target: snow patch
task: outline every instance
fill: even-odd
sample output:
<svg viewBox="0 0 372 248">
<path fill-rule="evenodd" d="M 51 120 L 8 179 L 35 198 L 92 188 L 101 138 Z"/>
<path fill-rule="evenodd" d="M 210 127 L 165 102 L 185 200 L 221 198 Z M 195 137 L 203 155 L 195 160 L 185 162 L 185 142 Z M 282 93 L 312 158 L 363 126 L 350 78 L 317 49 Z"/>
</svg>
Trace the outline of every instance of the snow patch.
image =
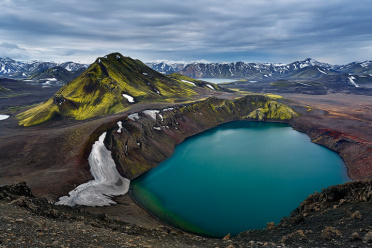
<svg viewBox="0 0 372 248">
<path fill-rule="evenodd" d="M 163 109 L 162 111 L 164 112 L 173 110 L 175 108 L 170 107 L 170 108 Z"/>
<path fill-rule="evenodd" d="M 162 129 L 159 127 L 153 127 L 153 129 L 161 131 L 160 130 Z"/>
<path fill-rule="evenodd" d="M 143 75 L 148 76 L 148 73 L 142 73 Z"/>
<path fill-rule="evenodd" d="M 116 55 L 116 59 L 120 59 L 120 56 L 118 55 Z"/>
<path fill-rule="evenodd" d="M 117 131 L 117 133 L 121 133 L 123 128 L 122 123 L 120 120 L 118 123 L 117 121 L 117 124 L 119 128 Z"/>
<path fill-rule="evenodd" d="M 4 120 L 9 118 L 11 116 L 7 115 L 0 115 L 0 120 Z"/>
<path fill-rule="evenodd" d="M 195 86 L 196 86 L 196 84 L 192 82 L 185 80 L 183 80 L 181 79 L 182 82 L 191 84 Z"/>
<path fill-rule="evenodd" d="M 353 76 L 352 76 L 348 78 L 351 84 L 358 88 L 359 87 L 361 87 L 357 84 L 356 84 L 354 80 L 357 79 Z"/>
<path fill-rule="evenodd" d="M 319 72 L 320 72 L 327 75 L 327 73 L 323 71 L 318 68 L 317 68 Z"/>
<path fill-rule="evenodd" d="M 131 121 L 135 121 L 139 119 L 140 119 L 139 114 L 138 113 L 135 113 L 128 115 L 128 119 L 133 120 Z"/>
<path fill-rule="evenodd" d="M 312 86 L 310 85 L 305 83 L 297 82 L 299 84 L 306 86 Z"/>
<path fill-rule="evenodd" d="M 128 101 L 128 102 L 133 103 L 135 102 L 133 97 L 127 94 L 122 94 L 122 96 L 126 98 Z"/>
<path fill-rule="evenodd" d="M 145 110 L 141 112 L 149 116 L 153 119 L 156 120 L 156 114 L 157 114 L 161 111 L 157 110 Z"/>
<path fill-rule="evenodd" d="M 159 92 L 158 90 L 154 88 L 154 91 L 158 94 L 160 94 L 160 90 Z"/>
<path fill-rule="evenodd" d="M 64 205 L 73 206 L 77 205 L 96 206 L 107 206 L 111 204 L 117 204 L 110 197 L 127 194 L 129 188 L 130 180 L 121 176 L 117 170 L 115 163 L 111 156 L 111 152 L 107 150 L 104 144 L 104 140 L 106 136 L 106 132 L 104 132 L 95 143 L 92 147 L 92 150 L 88 159 L 90 166 L 90 171 L 94 179 L 78 186 L 78 187 L 69 192 L 69 196 L 64 196 L 60 198 L 56 205 Z"/>
<path fill-rule="evenodd" d="M 206 84 L 206 86 L 213 90 L 216 90 L 213 88 L 214 87 L 209 84 Z"/>
<path fill-rule="evenodd" d="M 361 62 L 361 66 L 365 68 L 370 66 L 371 65 L 371 61 L 366 61 L 362 63 Z"/>
</svg>

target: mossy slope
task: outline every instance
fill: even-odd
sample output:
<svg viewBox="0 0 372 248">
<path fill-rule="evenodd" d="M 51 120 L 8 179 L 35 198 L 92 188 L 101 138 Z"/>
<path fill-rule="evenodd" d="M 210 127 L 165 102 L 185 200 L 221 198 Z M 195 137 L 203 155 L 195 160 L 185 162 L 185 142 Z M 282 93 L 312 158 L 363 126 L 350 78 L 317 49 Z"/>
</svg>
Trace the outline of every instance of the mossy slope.
<svg viewBox="0 0 372 248">
<path fill-rule="evenodd" d="M 10 95 L 13 94 L 13 91 L 7 88 L 0 86 L 0 97 L 5 97 Z"/>
<path fill-rule="evenodd" d="M 98 116 L 116 113 L 125 110 L 129 105 L 141 102 L 167 101 L 172 102 L 176 99 L 188 99 L 197 94 L 193 89 L 192 85 L 165 76 L 155 71 L 148 67 L 140 61 L 125 57 L 118 53 L 115 53 L 99 58 L 85 71 L 79 76 L 65 85 L 50 99 L 44 103 L 18 115 L 19 123 L 25 126 L 36 125 L 55 118 L 70 118 L 78 120 L 82 120 Z"/>
</svg>

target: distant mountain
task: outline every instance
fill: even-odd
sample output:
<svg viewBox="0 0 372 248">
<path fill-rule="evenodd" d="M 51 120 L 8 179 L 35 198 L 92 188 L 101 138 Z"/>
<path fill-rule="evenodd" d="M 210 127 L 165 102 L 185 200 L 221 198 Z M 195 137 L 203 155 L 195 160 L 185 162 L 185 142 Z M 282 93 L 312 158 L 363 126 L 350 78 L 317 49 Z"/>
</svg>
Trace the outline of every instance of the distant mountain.
<svg viewBox="0 0 372 248">
<path fill-rule="evenodd" d="M 305 94 L 318 95 L 332 93 L 359 94 L 360 95 L 372 95 L 372 75 L 352 75 L 347 73 L 339 74 L 330 74 L 317 78 L 317 69 L 320 67 L 309 67 L 305 68 L 299 69 L 299 73 L 296 74 L 296 78 L 276 79 L 260 81 L 243 80 L 227 84 L 220 85 L 222 88 L 235 89 L 258 93 L 272 93 L 276 94 L 287 93 L 292 93 Z M 307 74 L 307 76 L 302 78 L 302 72 Z M 309 77 L 313 73 L 313 77 Z"/>
<path fill-rule="evenodd" d="M 82 69 L 87 69 L 88 65 L 72 62 L 57 63 L 55 62 L 44 62 L 36 61 L 26 62 L 16 61 L 12 59 L 8 58 L 0 58 L 0 77 L 16 78 L 20 79 L 24 78 L 28 78 L 34 74 L 43 72 L 48 69 L 55 67 L 59 67 L 64 69 L 68 71 L 78 71 Z"/>
<path fill-rule="evenodd" d="M 47 84 L 64 84 L 74 79 L 82 73 L 85 69 L 86 68 L 82 68 L 72 71 L 73 70 L 68 70 L 62 67 L 58 66 L 56 66 L 31 75 L 26 81 L 30 81 Z"/>
<path fill-rule="evenodd" d="M 167 61 L 146 63 L 152 68 L 164 74 L 168 74 L 176 72 L 194 78 L 224 78 L 241 79 L 243 78 L 251 80 L 293 79 L 316 78 L 320 78 L 329 75 L 335 75 L 347 73 L 359 75 L 368 74 L 372 74 L 372 61 L 359 62 L 355 62 L 345 65 L 332 65 L 327 63 L 323 63 L 310 58 L 308 58 L 302 61 L 296 61 L 288 64 L 266 63 L 249 63 L 241 62 L 227 63 L 223 62 L 217 63 L 204 63 L 196 62 L 187 64 L 172 62 L 168 64 Z"/>
<path fill-rule="evenodd" d="M 67 118 L 82 120 L 97 116 L 105 115 L 119 112 L 133 104 L 144 102 L 161 102 L 190 99 L 201 91 L 210 90 L 219 90 L 218 86 L 211 84 L 205 87 L 191 84 L 183 81 L 194 80 L 190 78 L 182 79 L 177 79 L 177 77 L 168 77 L 148 67 L 140 61 L 125 57 L 118 53 L 114 53 L 103 57 L 97 58 L 93 64 L 79 76 L 65 85 L 51 98 L 42 104 L 22 113 L 17 116 L 21 125 L 29 126 L 39 124 L 52 119 Z"/>
<path fill-rule="evenodd" d="M 0 58 L 0 75 L 8 75 L 16 73 L 18 73 L 23 70 L 23 69 L 26 65 L 25 63 L 13 60 L 9 58 Z"/>
<path fill-rule="evenodd" d="M 311 58 L 308 58 L 302 61 L 298 61 L 291 63 L 285 66 L 289 69 L 296 70 L 296 69 L 300 69 L 308 67 L 316 67 L 329 69 L 333 69 L 336 67 L 332 65 L 331 64 L 319 62 Z"/>
<path fill-rule="evenodd" d="M 372 61 L 366 61 L 362 62 L 355 62 L 345 65 L 340 66 L 336 66 L 336 69 L 345 73 L 356 74 L 372 74 Z"/>
<path fill-rule="evenodd" d="M 196 78 L 224 78 L 258 80 L 273 79 L 319 78 L 328 75 L 332 75 L 348 73 L 355 75 L 367 75 L 372 74 L 372 61 L 356 62 L 350 63 L 346 65 L 332 65 L 327 63 L 323 63 L 310 58 L 300 61 L 296 61 L 288 64 L 268 63 L 253 63 L 237 62 L 231 63 L 221 62 L 217 63 L 203 62 L 194 62 L 190 63 L 169 61 L 163 60 L 147 62 L 146 65 L 153 69 L 165 75 L 176 73 L 180 73 L 189 77 Z M 87 68 L 89 65 L 72 62 L 57 63 L 55 62 L 42 62 L 38 61 L 24 62 L 18 61 L 8 58 L 0 58 L 0 78 L 5 77 L 19 79 L 25 79 L 34 75 L 55 67 L 59 67 L 71 72 L 80 71 Z"/>
<path fill-rule="evenodd" d="M 184 69 L 187 64 L 186 62 L 182 62 L 164 61 L 153 61 L 151 62 L 146 62 L 146 65 L 155 70 L 163 74 L 168 75 L 173 73 L 177 73 Z"/>
</svg>

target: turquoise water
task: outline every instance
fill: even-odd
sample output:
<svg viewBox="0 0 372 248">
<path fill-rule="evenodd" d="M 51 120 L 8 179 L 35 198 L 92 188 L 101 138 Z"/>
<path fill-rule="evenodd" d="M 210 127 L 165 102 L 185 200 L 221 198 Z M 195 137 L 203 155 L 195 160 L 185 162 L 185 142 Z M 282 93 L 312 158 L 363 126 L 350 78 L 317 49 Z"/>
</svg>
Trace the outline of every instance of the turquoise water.
<svg viewBox="0 0 372 248">
<path fill-rule="evenodd" d="M 172 157 L 163 162 L 158 166 L 137 179 L 131 182 L 131 193 L 136 201 L 163 221 L 187 231 L 209 236 L 222 237 L 229 233 L 236 235 L 242 231 L 250 229 L 265 228 L 268 222 L 278 223 L 282 217 L 288 216 L 307 196 L 326 187 L 349 181 L 343 161 L 336 153 L 324 147 L 311 143 L 309 137 L 302 133 L 295 131 L 287 124 L 277 123 L 239 121 L 224 124 L 212 129 L 189 138 L 177 146 Z"/>
</svg>

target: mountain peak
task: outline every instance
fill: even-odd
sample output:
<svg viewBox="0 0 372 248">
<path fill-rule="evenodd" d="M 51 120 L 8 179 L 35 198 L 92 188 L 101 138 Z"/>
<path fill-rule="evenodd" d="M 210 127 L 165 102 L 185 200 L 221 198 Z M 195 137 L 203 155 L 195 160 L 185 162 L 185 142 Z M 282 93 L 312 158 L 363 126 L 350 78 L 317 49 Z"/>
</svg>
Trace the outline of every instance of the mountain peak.
<svg viewBox="0 0 372 248">
<path fill-rule="evenodd" d="M 197 94 L 194 90 L 193 86 L 170 78 L 148 67 L 139 60 L 136 60 L 129 57 L 125 57 L 119 53 L 114 53 L 98 58 L 81 75 L 64 86 L 50 99 L 41 105 L 19 114 L 20 124 L 26 126 L 39 124 L 55 118 L 70 118 L 78 120 L 82 120 L 94 117 L 120 112 L 134 104 L 141 102 L 162 102 L 173 101 L 177 98 L 187 99 Z"/>
</svg>

